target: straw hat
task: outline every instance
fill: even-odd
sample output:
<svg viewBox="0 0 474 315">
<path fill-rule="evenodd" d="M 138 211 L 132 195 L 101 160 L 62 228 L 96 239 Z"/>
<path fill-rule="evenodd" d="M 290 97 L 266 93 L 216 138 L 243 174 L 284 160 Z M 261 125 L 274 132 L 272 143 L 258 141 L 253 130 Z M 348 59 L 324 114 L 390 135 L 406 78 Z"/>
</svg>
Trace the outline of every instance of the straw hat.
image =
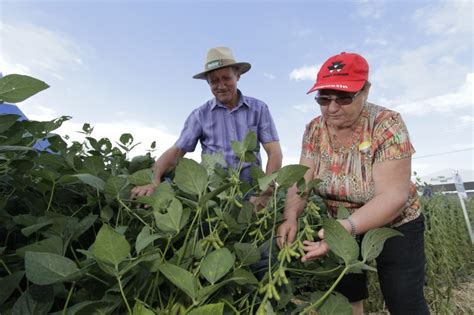
<svg viewBox="0 0 474 315">
<path fill-rule="evenodd" d="M 250 63 L 244 62 L 237 62 L 233 56 L 231 49 L 227 47 L 217 47 L 209 49 L 204 66 L 205 71 L 204 71 L 193 76 L 194 79 L 202 79 L 207 80 L 207 76 L 208 72 L 216 70 L 222 68 L 230 66 L 237 68 L 240 74 L 246 73 L 251 67 Z"/>
</svg>

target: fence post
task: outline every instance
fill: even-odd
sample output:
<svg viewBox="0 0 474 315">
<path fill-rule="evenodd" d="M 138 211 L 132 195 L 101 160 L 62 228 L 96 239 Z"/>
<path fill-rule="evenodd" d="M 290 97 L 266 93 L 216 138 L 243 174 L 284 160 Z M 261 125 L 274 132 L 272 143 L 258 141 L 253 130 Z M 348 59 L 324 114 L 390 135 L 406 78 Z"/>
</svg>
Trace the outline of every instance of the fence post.
<svg viewBox="0 0 474 315">
<path fill-rule="evenodd" d="M 469 235 L 470 235 L 471 242 L 474 246 L 474 235 L 472 229 L 472 228 L 468 214 L 465 204 L 464 199 L 466 199 L 467 195 L 464 187 L 462 179 L 458 172 L 455 172 L 453 178 L 454 178 L 454 182 L 457 192 L 461 205 L 466 222 L 467 227 Z"/>
</svg>

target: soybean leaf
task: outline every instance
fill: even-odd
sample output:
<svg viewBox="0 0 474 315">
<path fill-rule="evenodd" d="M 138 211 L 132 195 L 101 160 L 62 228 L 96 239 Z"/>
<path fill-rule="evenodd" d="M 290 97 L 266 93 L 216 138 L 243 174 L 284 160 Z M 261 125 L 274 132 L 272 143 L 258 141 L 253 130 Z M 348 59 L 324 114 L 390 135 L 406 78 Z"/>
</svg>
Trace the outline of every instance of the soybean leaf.
<svg viewBox="0 0 474 315">
<path fill-rule="evenodd" d="M 172 283 L 181 290 L 187 294 L 190 298 L 194 300 L 197 295 L 197 288 L 198 290 L 197 280 L 192 273 L 184 269 L 170 263 L 164 263 L 158 267 L 162 274 Z"/>
<path fill-rule="evenodd" d="M 130 145 L 132 144 L 134 140 L 132 135 L 129 133 L 125 133 L 121 135 L 119 139 L 122 144 L 125 145 Z"/>
<path fill-rule="evenodd" d="M 222 248 L 214 251 L 207 255 L 202 261 L 200 270 L 202 275 L 212 284 L 213 284 L 227 274 L 234 264 L 235 258 L 227 248 Z"/>
<path fill-rule="evenodd" d="M 154 176 L 152 170 L 150 169 L 142 169 L 128 176 L 128 181 L 132 184 L 137 186 L 141 186 L 146 185 L 153 183 Z"/>
<path fill-rule="evenodd" d="M 154 315 L 155 313 L 147 308 L 145 305 L 138 301 L 137 301 L 133 309 L 133 311 L 132 315 Z"/>
<path fill-rule="evenodd" d="M 96 176 L 89 174 L 74 174 L 76 175 L 71 175 L 78 179 L 82 182 L 98 190 L 99 191 L 103 191 L 105 186 L 105 182 L 100 178 Z"/>
<path fill-rule="evenodd" d="M 25 151 L 36 151 L 35 149 L 27 146 L 0 146 L 0 153 L 7 152 Z"/>
<path fill-rule="evenodd" d="M 224 213 L 223 216 L 223 220 L 224 222 L 228 227 L 229 232 L 233 233 L 238 234 L 242 231 L 242 228 L 233 217 L 229 214 L 228 213 Z"/>
<path fill-rule="evenodd" d="M 14 304 L 11 313 L 13 315 L 27 315 L 48 314 L 54 302 L 54 290 L 52 285 L 43 286 L 37 285 L 31 285 Z"/>
<path fill-rule="evenodd" d="M 220 150 L 220 152 L 213 154 L 203 154 L 201 163 L 206 169 L 209 175 L 213 174 L 215 166 L 220 165 L 224 167 L 226 166 L 226 162 L 223 154 Z"/>
<path fill-rule="evenodd" d="M 7 130 L 17 121 L 20 116 L 18 115 L 10 115 L 12 114 L 5 115 L 1 114 L 3 115 L 0 115 L 0 133 L 2 133 Z"/>
<path fill-rule="evenodd" d="M 231 146 L 236 156 L 236 157 L 240 159 L 245 153 L 245 149 L 243 144 L 241 142 L 235 141 L 231 141 Z"/>
<path fill-rule="evenodd" d="M 166 232 L 174 232 L 178 233 L 180 230 L 182 225 L 181 222 L 183 215 L 183 209 L 181 203 L 177 198 L 173 198 L 168 208 L 168 212 L 166 214 L 162 214 L 155 210 L 154 209 L 153 213 L 155 217 L 155 222 L 157 226 L 161 231 Z"/>
<path fill-rule="evenodd" d="M 354 262 L 358 259 L 359 251 L 359 247 L 356 241 L 345 229 L 338 221 L 330 219 L 324 219 L 323 224 L 325 239 L 328 244 L 330 248 L 335 254 L 343 259 L 346 265 L 348 265 Z"/>
<path fill-rule="evenodd" d="M 54 235 L 50 237 L 37 242 L 32 244 L 27 245 L 16 250 L 16 255 L 20 256 L 20 257 L 24 258 L 26 252 L 42 252 L 51 253 L 59 255 L 63 255 L 63 240 L 59 237 Z"/>
<path fill-rule="evenodd" d="M 27 236 L 27 237 L 36 232 L 49 225 L 53 224 L 53 221 L 51 220 L 47 220 L 47 221 L 31 225 L 20 230 L 22 231 L 23 235 Z"/>
<path fill-rule="evenodd" d="M 180 159 L 176 168 L 174 180 L 179 189 L 180 189 L 187 193 L 201 196 L 204 192 L 206 188 L 207 184 L 207 173 L 206 169 L 195 161 L 190 159 L 182 158 L 184 159 Z"/>
<path fill-rule="evenodd" d="M 113 217 L 114 213 L 114 210 L 109 205 L 105 205 L 100 211 L 100 215 L 101 219 L 105 222 L 109 222 Z"/>
<path fill-rule="evenodd" d="M 248 224 L 251 222 L 253 214 L 253 204 L 248 201 L 244 201 L 243 204 L 243 206 L 240 211 L 238 215 L 237 222 L 240 224 Z"/>
<path fill-rule="evenodd" d="M 351 305 L 347 299 L 341 294 L 337 292 L 332 292 L 326 299 L 317 309 L 317 315 L 352 315 L 352 309 Z M 312 293 L 311 297 L 312 301 L 318 301 L 324 294 L 324 292 L 319 291 Z"/>
<path fill-rule="evenodd" d="M 255 245 L 248 243 L 235 243 L 234 246 L 236 255 L 237 255 L 243 266 L 252 264 L 258 262 L 260 259 L 260 253 L 259 249 Z"/>
<path fill-rule="evenodd" d="M 264 304 L 261 304 L 257 311 L 257 314 L 276 315 L 275 314 L 274 310 L 270 301 L 268 301 Z"/>
<path fill-rule="evenodd" d="M 6 102 L 17 103 L 22 101 L 39 92 L 49 87 L 49 85 L 42 81 L 26 75 L 12 74 L 4 77 L 0 79 L 0 102 Z"/>
<path fill-rule="evenodd" d="M 137 254 L 138 254 L 155 240 L 161 237 L 160 235 L 156 234 L 151 234 L 151 230 L 146 226 L 144 226 L 141 231 L 138 235 L 136 240 L 135 247 Z"/>
<path fill-rule="evenodd" d="M 78 238 L 90 228 L 91 228 L 96 221 L 98 217 L 97 215 L 89 214 L 89 215 L 83 218 L 74 228 L 74 232 L 72 238 L 72 239 L 76 240 Z"/>
<path fill-rule="evenodd" d="M 349 211 L 344 206 L 340 206 L 338 209 L 337 215 L 337 219 L 345 219 L 349 217 L 350 215 Z"/>
<path fill-rule="evenodd" d="M 26 252 L 25 257 L 25 269 L 27 278 L 32 282 L 39 285 L 46 285 L 69 280 L 67 279 L 79 271 L 75 262 L 66 257 L 50 253 L 34 252 Z"/>
<path fill-rule="evenodd" d="M 124 188 L 127 183 L 127 179 L 123 177 L 113 176 L 112 176 L 107 179 L 104 190 L 105 194 L 109 197 L 114 198 L 119 196 L 121 192 Z"/>
<path fill-rule="evenodd" d="M 291 186 L 297 182 L 299 180 L 304 177 L 305 174 L 308 169 L 308 167 L 301 165 L 287 165 L 282 168 L 278 171 L 278 175 L 276 179 L 277 183 L 281 186 L 287 188 Z"/>
<path fill-rule="evenodd" d="M 85 158 L 84 157 L 84 161 L 83 165 L 86 172 L 94 175 L 98 175 L 105 170 L 105 165 L 103 160 L 102 157 L 98 156 L 89 156 Z"/>
<path fill-rule="evenodd" d="M 273 173 L 273 174 L 262 177 L 257 179 L 259 186 L 260 190 L 265 191 L 276 178 L 277 178 L 278 174 L 279 173 Z"/>
<path fill-rule="evenodd" d="M 230 280 L 235 281 L 237 284 L 242 285 L 250 284 L 253 285 L 258 285 L 258 281 L 254 274 L 244 269 L 238 269 L 234 271 Z"/>
<path fill-rule="evenodd" d="M 396 236 L 403 236 L 403 234 L 396 230 L 383 227 L 385 228 L 381 228 L 373 229 L 367 232 L 364 237 L 362 242 L 361 249 L 362 256 L 364 262 L 373 260 L 379 255 L 383 248 L 384 243 L 388 238 Z"/>
<path fill-rule="evenodd" d="M 249 131 L 246 135 L 246 136 L 243 142 L 243 148 L 247 151 L 254 151 L 257 147 L 257 136 L 255 132 Z"/>
<path fill-rule="evenodd" d="M 208 304 L 197 308 L 190 311 L 188 315 L 206 315 L 210 314 L 217 315 L 222 315 L 224 310 L 224 303 L 217 303 L 215 304 Z"/>
<path fill-rule="evenodd" d="M 196 297 L 198 301 L 201 301 L 208 298 L 210 296 L 215 292 L 221 288 L 228 283 L 227 279 L 226 281 L 224 281 L 214 285 L 210 285 L 202 288 L 198 290 L 197 295 Z"/>
<path fill-rule="evenodd" d="M 104 224 L 98 233 L 95 241 L 93 245 L 92 251 L 96 260 L 107 264 L 111 264 L 117 267 L 121 262 L 125 260 L 130 253 L 130 246 L 128 242 L 123 235 L 120 234 L 107 225 Z"/>
<path fill-rule="evenodd" d="M 24 271 L 18 271 L 6 276 L 6 277 L 0 279 L 0 288 L 2 288 L 2 290 L 0 290 L 0 305 L 4 305 L 3 304 L 10 296 L 14 291 L 19 284 L 23 277 L 25 273 Z"/>
<path fill-rule="evenodd" d="M 110 314 L 110 312 L 114 306 L 114 302 L 105 300 L 100 301 L 83 301 L 68 307 L 66 313 L 64 314 L 62 310 L 54 313 L 51 313 L 48 315 L 95 315 Z"/>
</svg>

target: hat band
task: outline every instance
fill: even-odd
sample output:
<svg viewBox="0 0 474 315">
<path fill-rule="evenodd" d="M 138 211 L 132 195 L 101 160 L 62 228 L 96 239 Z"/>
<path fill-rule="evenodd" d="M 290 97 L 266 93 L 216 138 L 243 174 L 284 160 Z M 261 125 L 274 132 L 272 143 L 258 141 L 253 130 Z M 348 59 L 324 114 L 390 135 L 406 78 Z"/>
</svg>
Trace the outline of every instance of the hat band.
<svg viewBox="0 0 474 315">
<path fill-rule="evenodd" d="M 209 71 L 218 68 L 228 65 L 234 64 L 236 63 L 235 60 L 231 59 L 216 59 L 218 60 L 213 60 L 207 63 L 205 69 L 206 67 L 206 71 Z"/>
</svg>

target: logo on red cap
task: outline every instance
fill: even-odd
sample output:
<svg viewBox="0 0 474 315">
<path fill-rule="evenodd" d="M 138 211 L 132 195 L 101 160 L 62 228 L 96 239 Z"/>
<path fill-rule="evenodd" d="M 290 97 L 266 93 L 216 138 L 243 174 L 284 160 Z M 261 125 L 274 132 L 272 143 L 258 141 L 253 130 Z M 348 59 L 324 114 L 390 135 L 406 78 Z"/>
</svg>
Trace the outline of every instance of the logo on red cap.
<svg viewBox="0 0 474 315">
<path fill-rule="evenodd" d="M 335 61 L 337 62 L 332 62 L 332 65 L 330 65 L 327 67 L 330 73 L 332 73 L 334 71 L 340 72 L 344 67 L 345 65 L 344 63 L 340 61 Z"/>
</svg>

